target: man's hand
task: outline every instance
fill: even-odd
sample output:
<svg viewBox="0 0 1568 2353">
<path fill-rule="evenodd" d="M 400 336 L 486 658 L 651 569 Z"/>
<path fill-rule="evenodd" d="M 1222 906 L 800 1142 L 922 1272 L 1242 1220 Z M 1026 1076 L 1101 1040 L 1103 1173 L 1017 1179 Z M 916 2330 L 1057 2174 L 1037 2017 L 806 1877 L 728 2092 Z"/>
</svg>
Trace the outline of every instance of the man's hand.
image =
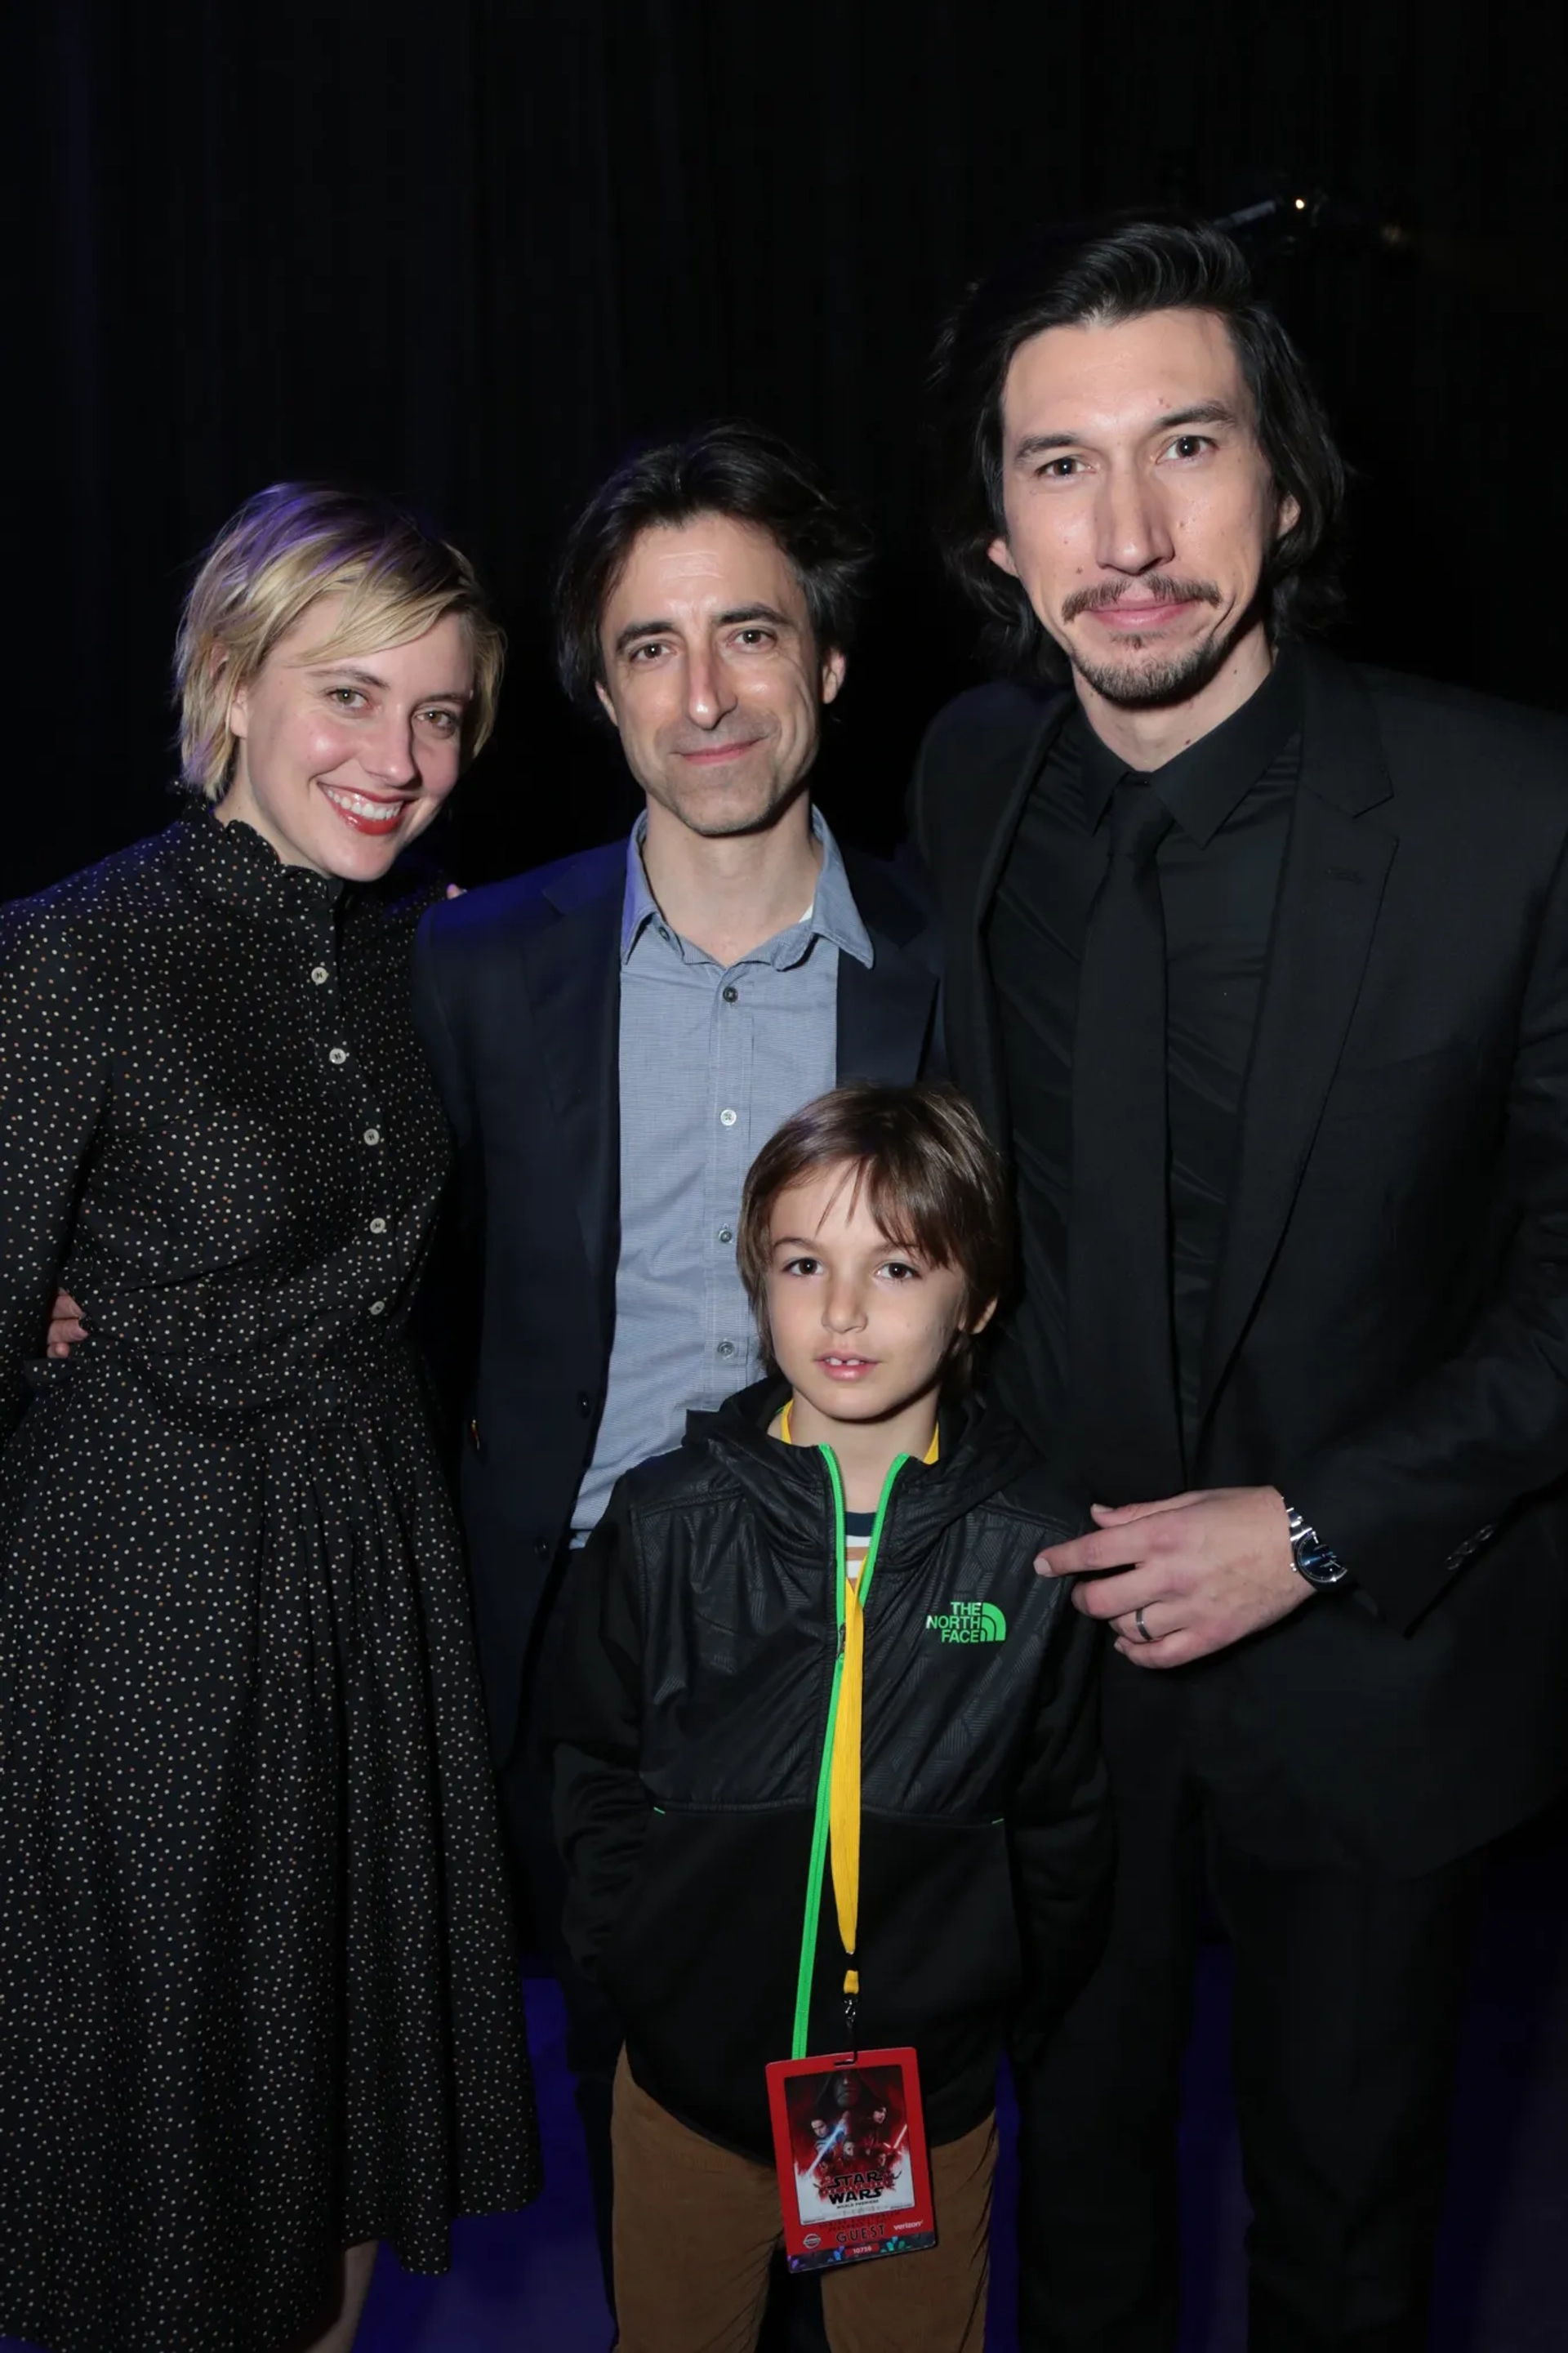
<svg viewBox="0 0 1568 2353">
<path fill-rule="evenodd" d="M 1282 1618 L 1312 1596 L 1312 1588 L 1294 1569 L 1284 1499 L 1272 1486 L 1194 1492 L 1152 1504 L 1092 1507 L 1097 1530 L 1038 1555 L 1034 1565 L 1040 1575 L 1080 1577 L 1071 1599 L 1080 1612 L 1110 1623 L 1118 1651 L 1139 1666 L 1173 1667 L 1219 1651 Z M 1141 1609 L 1147 1640 L 1136 1623 Z"/>
<path fill-rule="evenodd" d="M 47 1340 L 47 1355 L 53 1359 L 68 1357 L 71 1345 L 88 1337 L 79 1306 L 62 1291 L 58 1293 L 53 1305 Z"/>
</svg>

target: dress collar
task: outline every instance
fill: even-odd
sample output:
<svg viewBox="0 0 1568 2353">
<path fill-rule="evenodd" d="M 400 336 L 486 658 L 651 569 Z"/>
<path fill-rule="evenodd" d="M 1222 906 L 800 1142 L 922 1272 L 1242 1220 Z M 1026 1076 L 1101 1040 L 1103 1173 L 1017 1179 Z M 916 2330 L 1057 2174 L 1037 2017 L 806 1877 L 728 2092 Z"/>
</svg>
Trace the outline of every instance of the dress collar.
<svg viewBox="0 0 1568 2353">
<path fill-rule="evenodd" d="M 318 920 L 331 916 L 346 887 L 342 880 L 282 861 L 264 837 L 241 818 L 221 822 L 213 807 L 205 805 L 184 816 L 183 849 L 185 865 L 197 888 L 208 896 L 251 906 L 260 911 L 303 915 Z"/>
</svg>

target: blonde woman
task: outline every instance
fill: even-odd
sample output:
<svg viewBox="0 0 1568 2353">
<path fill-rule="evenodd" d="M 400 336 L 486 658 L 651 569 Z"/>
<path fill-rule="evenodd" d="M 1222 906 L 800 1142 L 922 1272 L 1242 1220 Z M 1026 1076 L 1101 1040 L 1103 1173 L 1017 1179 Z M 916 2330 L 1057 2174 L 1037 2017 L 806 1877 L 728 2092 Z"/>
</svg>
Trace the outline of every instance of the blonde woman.
<svg viewBox="0 0 1568 2353">
<path fill-rule="evenodd" d="M 491 727 L 503 649 L 467 561 L 390 506 L 328 490 L 281 485 L 254 498 L 211 547 L 188 598 L 176 654 L 187 814 L 156 837 L 0 914 L 0 1430 L 10 1430 L 0 1462 L 0 2327 L 61 2353 L 259 2353 L 352 2344 L 378 2241 L 415 2269 L 444 2269 L 452 2217 L 524 2203 L 538 2184 L 531 2100 L 456 1538 L 401 1326 L 447 1166 L 447 1132 L 408 1024 L 408 962 L 417 908 L 374 887 L 434 816 Z M 79 1303 L 87 1333 L 64 1361 L 39 1361 L 57 1282 Z"/>
</svg>

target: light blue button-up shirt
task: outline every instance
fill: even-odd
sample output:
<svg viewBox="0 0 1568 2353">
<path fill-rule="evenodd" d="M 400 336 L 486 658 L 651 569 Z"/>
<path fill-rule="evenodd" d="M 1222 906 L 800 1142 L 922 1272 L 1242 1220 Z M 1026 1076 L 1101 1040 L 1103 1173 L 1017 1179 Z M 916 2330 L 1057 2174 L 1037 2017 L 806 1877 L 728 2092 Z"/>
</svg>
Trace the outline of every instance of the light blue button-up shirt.
<svg viewBox="0 0 1568 2353">
<path fill-rule="evenodd" d="M 581 1541 L 602 1514 L 616 1480 L 623 1472 L 679 1442 L 688 1409 L 713 1409 L 763 1369 L 752 1316 L 736 1266 L 735 1242 L 743 1179 L 756 1153 L 783 1121 L 837 1082 L 837 958 L 846 953 L 870 968 L 874 954 L 831 831 L 814 809 L 811 825 L 823 857 L 814 903 L 801 919 L 726 969 L 666 925 L 647 882 L 641 854 L 645 818 L 628 843 L 622 935 L 619 1018 L 620 1243 L 607 1393 L 595 1449 L 574 1508 L 574 1535 Z"/>
</svg>

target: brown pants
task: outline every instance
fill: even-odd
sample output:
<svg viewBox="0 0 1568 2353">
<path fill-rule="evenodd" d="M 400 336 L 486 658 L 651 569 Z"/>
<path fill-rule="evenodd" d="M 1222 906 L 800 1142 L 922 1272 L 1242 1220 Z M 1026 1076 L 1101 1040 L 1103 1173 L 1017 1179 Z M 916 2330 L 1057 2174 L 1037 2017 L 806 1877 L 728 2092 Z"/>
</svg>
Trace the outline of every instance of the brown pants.
<svg viewBox="0 0 1568 2353">
<path fill-rule="evenodd" d="M 638 2088 L 622 2053 L 616 2077 L 612 2132 L 614 2171 L 614 2257 L 619 2353 L 752 2353 L 763 2312 L 770 2261 L 783 2236 L 774 2168 L 716 2146 L 687 2128 Z M 989 2266 L 988 2233 L 997 2142 L 994 2116 L 961 2139 L 930 2150 L 939 2243 L 933 2250 L 865 2262 L 822 2275 L 824 2317 L 832 2353 L 983 2353 Z"/>
</svg>

